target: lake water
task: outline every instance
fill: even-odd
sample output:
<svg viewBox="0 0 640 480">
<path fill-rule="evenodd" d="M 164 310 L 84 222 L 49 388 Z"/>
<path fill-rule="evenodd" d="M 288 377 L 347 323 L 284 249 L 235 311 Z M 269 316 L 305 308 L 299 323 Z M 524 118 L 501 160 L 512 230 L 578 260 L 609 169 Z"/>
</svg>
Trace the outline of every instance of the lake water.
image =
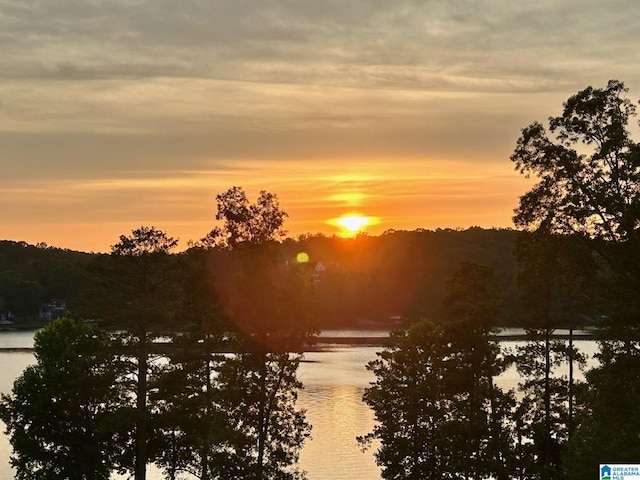
<svg viewBox="0 0 640 480">
<path fill-rule="evenodd" d="M 371 449 L 363 453 L 356 441 L 356 437 L 370 432 L 374 424 L 373 412 L 361 401 L 363 392 L 374 376 L 364 367 L 381 347 L 334 345 L 328 347 L 326 351 L 305 353 L 305 362 L 299 367 L 299 377 L 306 387 L 299 395 L 299 407 L 307 410 L 307 421 L 313 425 L 312 438 L 304 446 L 301 454 L 300 467 L 307 471 L 309 480 L 332 480 L 336 478 L 347 478 L 351 480 L 376 480 L 381 478 Z M 9 393 L 14 381 L 29 364 L 36 363 L 33 354 L 20 352 L 0 352 L 0 392 Z M 33 332 L 0 332 L 0 348 L 17 348 L 33 346 Z M 6 436 L 0 434 L 0 479 L 13 478 L 14 474 L 9 465 L 11 447 Z M 514 369 L 510 369 L 495 382 L 506 389 L 515 388 L 518 382 L 518 377 Z M 594 341 L 580 340 L 575 342 L 577 347 L 587 355 L 595 354 L 596 346 Z M 348 332 L 324 332 L 329 336 L 374 336 L 373 332 L 352 331 Z M 162 480 L 162 474 L 157 469 L 149 467 L 148 480 Z M 377 331 L 376 336 L 385 335 Z"/>
</svg>

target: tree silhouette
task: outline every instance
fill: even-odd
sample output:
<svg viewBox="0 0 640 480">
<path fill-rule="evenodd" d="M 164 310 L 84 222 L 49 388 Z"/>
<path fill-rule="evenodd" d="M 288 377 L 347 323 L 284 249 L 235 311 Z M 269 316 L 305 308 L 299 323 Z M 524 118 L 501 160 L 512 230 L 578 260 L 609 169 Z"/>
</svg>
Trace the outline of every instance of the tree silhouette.
<svg viewBox="0 0 640 480">
<path fill-rule="evenodd" d="M 438 323 L 425 321 L 413 325 L 406 331 L 392 332 L 391 345 L 367 366 L 376 376 L 376 381 L 365 391 L 364 400 L 374 410 L 378 423 L 370 434 L 358 440 L 365 445 L 377 438 L 382 443 L 376 454 L 377 463 L 383 467 L 382 477 L 386 479 L 421 479 L 431 477 L 435 471 L 442 478 L 508 478 L 513 462 L 512 448 L 513 438 L 509 422 L 513 399 L 494 385 L 493 378 L 504 369 L 496 342 L 489 338 L 495 318 L 496 298 L 492 288 L 492 273 L 488 268 L 465 261 L 451 280 L 445 308 L 447 318 Z"/>
<path fill-rule="evenodd" d="M 226 455 L 218 456 L 211 468 L 224 469 L 218 473 L 224 478 L 252 478 L 258 480 L 269 478 L 305 478 L 295 467 L 302 444 L 311 427 L 304 421 L 304 413 L 295 410 L 296 390 L 301 388 L 296 373 L 303 349 L 311 332 L 309 305 L 309 288 L 312 282 L 305 268 L 291 262 L 280 254 L 277 241 L 284 233 L 282 226 L 287 215 L 280 207 L 277 196 L 263 191 L 255 203 L 250 203 L 241 187 L 234 187 L 217 196 L 218 206 L 216 218 L 223 221 L 223 226 L 213 230 L 201 243 L 211 250 L 209 275 L 214 279 L 216 295 L 235 335 L 237 355 L 223 363 L 218 377 L 219 391 L 224 393 L 222 410 L 226 412 L 232 433 L 225 447 Z"/>
<path fill-rule="evenodd" d="M 628 334 L 634 336 L 640 322 L 640 307 L 636 293 L 640 287 L 640 145 L 632 140 L 627 124 L 636 113 L 635 107 L 625 95 L 627 90 L 622 82 L 610 80 L 605 88 L 599 89 L 588 87 L 565 101 L 562 115 L 549 119 L 549 132 L 556 137 L 551 139 L 542 124 L 535 122 L 523 130 L 511 159 L 522 174 L 534 177 L 539 181 L 529 192 L 522 196 L 514 218 L 516 225 L 543 233 L 571 234 L 586 240 L 591 239 L 587 246 L 600 256 L 610 270 L 609 275 L 600 286 L 611 300 L 608 323 L 617 329 L 616 335 Z"/>
<path fill-rule="evenodd" d="M 541 233 L 563 234 L 582 241 L 589 253 L 583 255 L 583 260 L 595 260 L 595 273 L 590 276 L 591 292 L 598 292 L 606 301 L 600 306 L 605 314 L 602 324 L 613 341 L 601 341 L 600 352 L 601 366 L 587 374 L 588 384 L 584 408 L 569 446 L 569 472 L 586 472 L 579 465 L 594 465 L 594 446 L 608 437 L 610 424 L 604 419 L 615 420 L 622 411 L 628 419 L 618 423 L 615 446 L 617 452 L 632 452 L 638 416 L 637 409 L 628 405 L 638 402 L 637 390 L 626 388 L 621 402 L 609 401 L 608 388 L 626 385 L 638 378 L 637 352 L 640 327 L 640 303 L 637 293 L 640 286 L 640 145 L 632 139 L 628 126 L 629 122 L 636 114 L 636 108 L 626 96 L 627 90 L 622 82 L 610 80 L 605 88 L 589 87 L 570 97 L 564 104 L 562 115 L 549 119 L 549 131 L 556 136 L 551 139 L 542 124 L 535 122 L 523 130 L 511 159 L 521 173 L 537 177 L 538 183 L 521 198 L 514 219 L 516 225 Z M 548 379 L 545 397 L 545 441 L 549 442 L 551 422 L 550 383 Z M 551 348 L 546 348 L 546 358 L 553 354 Z M 622 365 L 628 368 L 622 376 Z"/>
<path fill-rule="evenodd" d="M 35 335 L 34 347 L 37 364 L 27 368 L 15 382 L 11 395 L 3 394 L 0 404 L 0 418 L 5 422 L 13 449 L 11 463 L 16 469 L 16 478 L 20 480 L 51 480 L 63 478 L 74 480 L 109 479 L 113 468 L 119 468 L 130 437 L 123 409 L 124 390 L 117 380 L 121 373 L 112 359 L 108 339 L 88 325 L 70 317 L 62 317 L 47 325 Z"/>
<path fill-rule="evenodd" d="M 119 242 L 112 246 L 111 256 L 113 263 L 107 273 L 112 283 L 111 295 L 103 315 L 118 327 L 126 329 L 121 337 L 122 347 L 126 350 L 125 357 L 133 358 L 130 367 L 134 379 L 133 392 L 136 402 L 135 463 L 134 468 L 136 480 L 146 480 L 146 466 L 150 458 L 148 449 L 149 433 L 148 382 L 150 363 L 150 343 L 154 336 L 161 334 L 175 315 L 179 304 L 180 296 L 176 264 L 176 259 L 169 256 L 169 252 L 177 245 L 177 240 L 152 227 L 140 227 L 127 236 L 121 235 Z"/>
</svg>

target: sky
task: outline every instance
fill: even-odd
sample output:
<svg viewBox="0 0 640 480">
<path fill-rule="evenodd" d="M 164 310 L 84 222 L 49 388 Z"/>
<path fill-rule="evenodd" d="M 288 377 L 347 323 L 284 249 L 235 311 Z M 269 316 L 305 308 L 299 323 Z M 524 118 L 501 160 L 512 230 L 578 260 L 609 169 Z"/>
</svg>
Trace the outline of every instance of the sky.
<svg viewBox="0 0 640 480">
<path fill-rule="evenodd" d="M 120 236 L 142 225 L 160 228 L 185 243 L 201 238 L 215 225 L 216 195 L 233 186 L 242 186 L 253 201 L 262 189 L 276 194 L 289 215 L 285 227 L 292 237 L 305 233 L 340 234 L 335 218 L 353 213 L 373 219 L 363 230 L 375 235 L 389 229 L 509 227 L 518 199 L 533 183 L 516 173 L 509 159 L 522 127 L 560 113 L 563 101 L 586 86 L 603 87 L 613 78 L 624 81 L 634 102 L 640 95 L 640 7 L 636 0 L 540 0 L 533 2 L 506 0 L 93 0 L 0 0 L 0 238 L 94 252 L 108 251 Z"/>
</svg>

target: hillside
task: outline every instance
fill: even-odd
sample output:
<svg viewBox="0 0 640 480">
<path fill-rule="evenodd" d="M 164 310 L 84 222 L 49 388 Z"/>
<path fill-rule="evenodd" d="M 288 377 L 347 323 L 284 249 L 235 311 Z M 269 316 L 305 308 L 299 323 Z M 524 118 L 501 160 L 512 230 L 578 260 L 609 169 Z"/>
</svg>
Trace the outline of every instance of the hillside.
<svg viewBox="0 0 640 480">
<path fill-rule="evenodd" d="M 296 239 L 287 239 L 281 245 L 283 261 L 292 261 L 300 251 L 307 253 L 315 280 L 314 293 L 315 315 L 321 328 L 393 324 L 394 319 L 438 316 L 448 280 L 464 259 L 493 267 L 504 301 L 504 307 L 498 324 L 514 324 L 515 298 L 514 288 L 516 271 L 513 249 L 518 232 L 505 229 L 484 229 L 475 227 L 465 230 L 440 230 L 390 231 L 378 236 L 361 235 L 348 239 L 318 235 L 306 235 Z M 11 312 L 17 318 L 34 317 L 43 305 L 55 299 L 63 299 L 71 310 L 82 293 L 101 280 L 98 265 L 105 256 L 26 244 L 22 242 L 0 241 L 0 313 Z"/>
</svg>

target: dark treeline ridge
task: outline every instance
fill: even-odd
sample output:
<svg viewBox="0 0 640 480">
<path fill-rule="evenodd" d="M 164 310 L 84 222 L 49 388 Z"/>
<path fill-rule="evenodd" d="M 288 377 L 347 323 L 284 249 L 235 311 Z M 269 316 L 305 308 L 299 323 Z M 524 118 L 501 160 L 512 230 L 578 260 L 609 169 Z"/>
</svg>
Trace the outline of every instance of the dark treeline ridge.
<svg viewBox="0 0 640 480">
<path fill-rule="evenodd" d="M 79 295 L 82 290 L 94 280 L 95 276 L 87 267 L 97 255 L 49 247 L 42 243 L 35 246 L 22 242 L 3 240 L 0 244 L 0 314 L 6 315 L 10 313 L 18 320 L 34 320 L 46 304 L 55 299 L 71 301 Z"/>
<path fill-rule="evenodd" d="M 353 238 L 330 237 L 319 234 L 284 240 L 275 244 L 281 263 L 297 262 L 297 254 L 304 252 L 310 257 L 305 267 L 314 279 L 313 299 L 317 328 L 336 328 L 360 326 L 385 328 L 394 325 L 394 320 L 438 316 L 441 312 L 446 282 L 465 259 L 488 266 L 496 273 L 503 300 L 496 324 L 507 326 L 521 326 L 516 288 L 516 264 L 514 250 L 517 237 L 523 233 L 508 229 L 484 229 L 476 227 L 465 230 L 440 229 L 436 230 L 389 231 L 379 236 L 359 235 Z M 64 301 L 68 310 L 81 312 L 88 318 L 96 319 L 99 312 L 91 312 L 88 301 L 98 287 L 109 297 L 102 273 L 110 261 L 109 255 L 78 252 L 43 246 L 33 246 L 22 242 L 0 241 L 0 314 L 11 312 L 17 320 L 35 320 L 45 305 L 53 301 Z M 207 277 L 217 276 L 211 270 L 224 267 L 224 251 L 198 252 L 197 259 L 192 251 L 170 254 L 178 260 L 203 262 L 200 294 L 213 295 L 207 288 Z M 185 284 L 192 282 L 187 269 L 182 269 L 183 278 L 177 280 Z"/>
<path fill-rule="evenodd" d="M 297 262 L 298 254 L 304 252 L 310 257 L 305 267 L 315 283 L 312 293 L 317 328 L 393 328 L 399 319 L 410 320 L 441 317 L 447 281 L 465 260 L 489 267 L 495 272 L 501 301 L 496 317 L 495 326 L 527 327 L 526 310 L 517 280 L 517 240 L 530 234 L 509 229 L 486 229 L 475 227 L 464 230 L 449 229 L 402 231 L 389 231 L 379 236 L 361 235 L 351 238 L 310 234 L 274 244 L 282 264 Z M 86 318 L 99 319 L 98 312 L 91 312 L 90 301 L 99 286 L 105 296 L 109 296 L 102 273 L 110 255 L 79 252 L 55 248 L 29 245 L 23 242 L 0 241 L 0 314 L 9 314 L 31 326 L 50 302 L 63 302 L 69 311 L 82 313 Z M 213 285 L 207 278 L 220 277 L 211 270 L 224 268 L 225 250 L 200 251 L 196 257 L 193 249 L 170 255 L 186 262 L 202 262 L 199 294 L 212 296 Z M 585 305 L 575 315 L 574 326 L 590 326 L 597 324 L 603 313 L 599 305 Z M 176 279 L 184 284 L 194 281 L 189 271 L 182 269 L 183 279 Z"/>
</svg>

